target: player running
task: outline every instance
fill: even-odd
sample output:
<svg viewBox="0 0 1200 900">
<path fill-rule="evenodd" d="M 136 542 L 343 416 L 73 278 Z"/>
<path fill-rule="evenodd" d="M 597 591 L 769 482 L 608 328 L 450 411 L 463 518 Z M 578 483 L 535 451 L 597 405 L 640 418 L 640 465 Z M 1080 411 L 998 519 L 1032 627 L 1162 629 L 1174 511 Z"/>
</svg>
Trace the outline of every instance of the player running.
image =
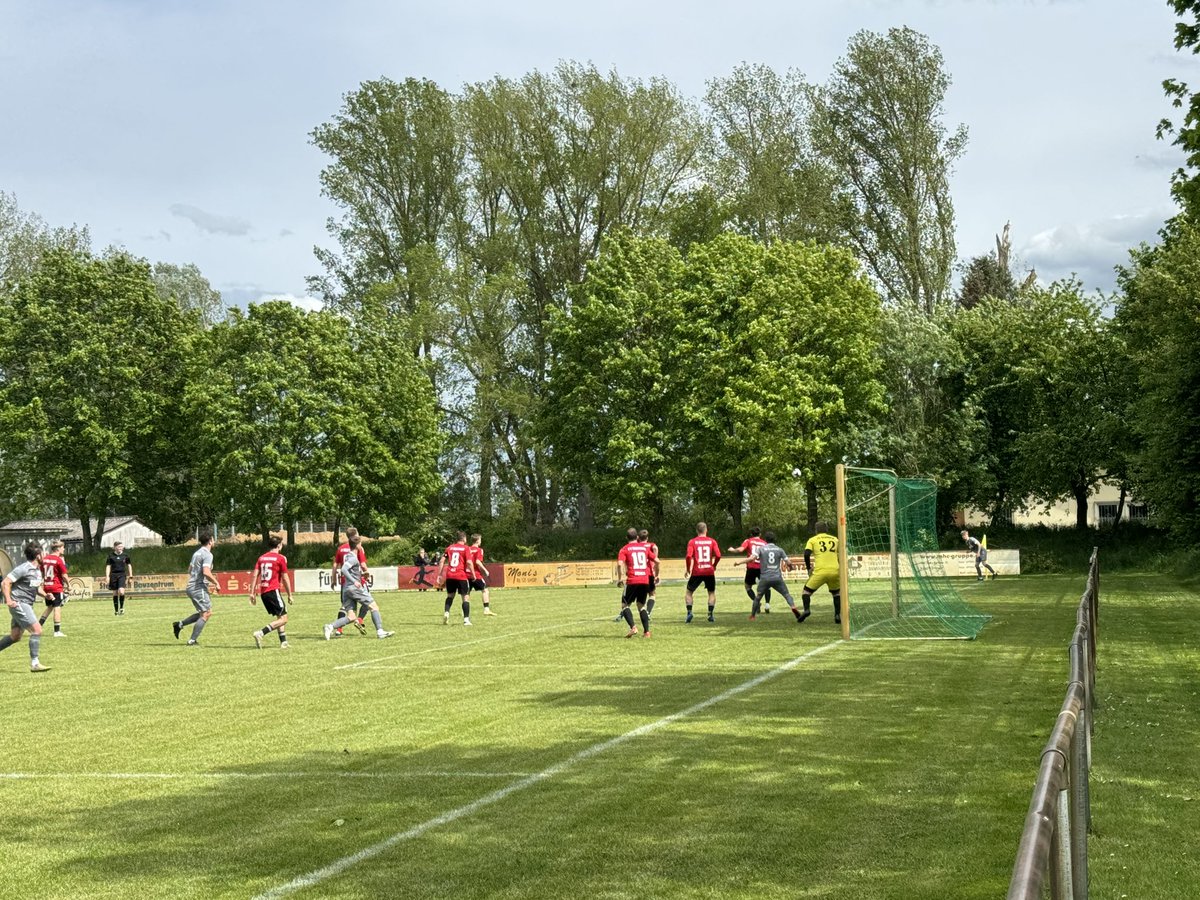
<svg viewBox="0 0 1200 900">
<path fill-rule="evenodd" d="M 763 536 L 765 542 L 754 549 L 754 556 L 760 566 L 761 571 L 756 594 L 749 619 L 755 621 L 759 608 L 760 602 L 766 593 L 773 589 L 783 595 L 796 618 L 797 622 L 802 622 L 809 615 L 808 611 L 801 613 L 797 608 L 784 579 L 784 573 L 793 567 L 786 552 L 775 543 L 775 534 L 768 530 Z"/>
<path fill-rule="evenodd" d="M 289 647 L 284 628 L 288 620 L 287 609 L 293 602 L 292 581 L 286 557 L 279 551 L 284 541 L 280 536 L 272 535 L 267 540 L 269 549 L 261 555 L 256 563 L 249 591 L 249 601 L 253 606 L 257 601 L 257 595 L 261 595 L 263 607 L 273 619 L 267 626 L 253 632 L 252 637 L 258 649 L 262 649 L 262 640 L 273 630 L 277 631 L 281 650 Z M 280 586 L 286 591 L 286 605 L 280 597 Z"/>
<path fill-rule="evenodd" d="M 761 531 L 757 526 L 750 529 L 750 536 L 740 546 L 727 548 L 729 552 L 742 552 L 747 554 L 747 558 L 743 561 L 735 562 L 734 566 L 745 565 L 746 569 L 744 584 L 746 593 L 753 605 L 756 599 L 755 586 L 761 575 L 761 567 L 754 555 L 756 548 L 760 547 L 766 542 L 760 537 Z M 765 592 L 765 604 L 763 612 L 770 613 L 770 591 Z"/>
<path fill-rule="evenodd" d="M 393 636 L 395 632 L 384 630 L 379 609 L 371 594 L 368 586 L 365 566 L 359 553 L 361 538 L 356 531 L 350 536 L 351 529 L 347 530 L 349 549 L 346 554 L 339 573 L 343 585 L 342 606 L 338 619 L 324 626 L 323 633 L 325 640 L 330 640 L 335 630 L 340 631 L 345 625 L 356 623 L 362 626 L 362 613 L 369 609 L 379 640 Z M 356 605 L 360 611 L 356 619 L 355 612 Z"/>
<path fill-rule="evenodd" d="M 632 638 L 638 634 L 630 607 L 636 602 L 643 631 L 643 636 L 648 638 L 651 634 L 649 613 L 646 607 L 651 581 L 657 568 L 658 562 L 649 545 L 641 541 L 637 529 L 629 528 L 627 532 L 628 543 L 621 548 L 618 557 L 618 586 L 625 585 L 621 613 L 629 629 L 625 637 Z"/>
<path fill-rule="evenodd" d="M 693 597 L 695 589 L 703 583 L 708 591 L 708 622 L 715 622 L 716 585 L 715 570 L 721 558 L 718 542 L 707 535 L 707 526 L 705 522 L 699 522 L 696 527 L 697 535 L 688 542 L 685 559 L 685 574 L 688 578 L 685 595 L 686 615 L 685 623 L 693 622 Z"/>
<path fill-rule="evenodd" d="M 344 581 L 339 582 L 340 574 L 347 556 L 351 551 L 352 541 L 362 570 L 362 578 L 369 578 L 365 551 L 361 545 L 361 537 L 357 529 L 349 526 L 346 530 L 347 541 L 337 548 L 334 558 L 331 579 L 331 583 L 335 585 L 340 584 L 340 596 L 337 617 L 341 618 L 343 609 L 345 609 L 345 585 Z M 353 624 L 362 635 L 366 633 L 364 620 L 368 608 L 364 605 L 360 607 L 356 616 L 351 616 L 352 621 L 348 624 Z M 342 627 L 337 627 L 334 633 L 339 636 L 343 633 Z"/>
<path fill-rule="evenodd" d="M 66 593 L 68 582 L 68 569 L 62 554 L 65 546 L 63 540 L 55 540 L 50 544 L 51 553 L 43 555 L 41 563 L 46 606 L 45 611 L 39 619 L 39 625 L 44 625 L 48 617 L 53 613 L 53 636 L 57 638 L 65 636 L 61 629 L 62 615 L 62 608 L 66 601 Z"/>
<path fill-rule="evenodd" d="M 463 626 L 471 626 L 469 593 L 470 583 L 475 578 L 475 570 L 473 560 L 466 543 L 466 533 L 459 531 L 455 542 L 447 547 L 441 559 L 435 580 L 438 585 L 444 583 L 447 592 L 444 609 L 443 624 L 448 626 L 453 603 L 456 595 L 460 597 L 463 616 Z"/>
<path fill-rule="evenodd" d="M 42 629 L 33 608 L 39 596 L 46 596 L 42 586 L 42 548 L 35 544 L 29 544 L 24 549 L 25 562 L 17 566 L 7 574 L 0 584 L 0 590 L 11 615 L 11 632 L 0 637 L 0 652 L 18 642 L 25 631 L 29 631 L 30 668 L 32 672 L 47 672 L 50 668 L 41 664 L 39 657 L 39 652 Z"/>
<path fill-rule="evenodd" d="M 838 553 L 838 539 L 828 532 L 828 526 L 819 520 L 815 525 L 816 532 L 806 544 L 804 555 L 804 564 L 808 574 L 808 578 L 804 586 L 802 599 L 805 617 L 809 614 L 811 597 L 816 590 L 823 585 L 827 586 L 832 596 L 833 602 L 835 624 L 841 624 L 841 609 L 840 590 L 841 574 Z"/>
<path fill-rule="evenodd" d="M 200 545 L 191 558 L 189 569 L 189 580 L 186 590 L 186 594 L 193 604 L 195 612 L 184 620 L 173 622 L 172 627 L 176 640 L 186 625 L 193 625 L 191 636 L 186 642 L 187 646 L 197 646 L 199 637 L 211 616 L 212 602 L 209 587 L 216 593 L 220 593 L 219 583 L 212 571 L 213 557 L 211 550 L 214 540 L 212 533 L 206 530 L 198 534 Z"/>
<path fill-rule="evenodd" d="M 482 536 L 478 533 L 471 535 L 471 545 L 467 548 L 473 568 L 475 577 L 469 581 L 471 591 L 482 593 L 484 616 L 495 616 L 490 607 L 490 593 L 488 585 L 484 579 L 490 577 L 490 572 L 483 563 L 484 553 L 482 546 Z"/>
</svg>

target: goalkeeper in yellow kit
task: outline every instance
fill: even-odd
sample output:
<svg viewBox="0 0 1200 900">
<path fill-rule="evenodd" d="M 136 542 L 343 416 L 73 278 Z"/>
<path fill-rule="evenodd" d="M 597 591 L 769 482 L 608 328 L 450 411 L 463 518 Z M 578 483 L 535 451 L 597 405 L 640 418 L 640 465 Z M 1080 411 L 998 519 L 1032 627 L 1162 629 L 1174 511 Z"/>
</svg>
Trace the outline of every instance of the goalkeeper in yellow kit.
<svg viewBox="0 0 1200 900">
<path fill-rule="evenodd" d="M 838 542 L 837 537 L 827 532 L 827 525 L 823 522 L 816 522 L 816 534 L 807 542 L 804 552 L 804 564 L 809 576 L 803 588 L 803 606 L 805 614 L 809 612 L 811 597 L 822 584 L 827 586 L 833 598 L 834 620 L 836 624 L 841 624 L 841 607 L 840 603 L 841 577 L 838 556 Z"/>
</svg>

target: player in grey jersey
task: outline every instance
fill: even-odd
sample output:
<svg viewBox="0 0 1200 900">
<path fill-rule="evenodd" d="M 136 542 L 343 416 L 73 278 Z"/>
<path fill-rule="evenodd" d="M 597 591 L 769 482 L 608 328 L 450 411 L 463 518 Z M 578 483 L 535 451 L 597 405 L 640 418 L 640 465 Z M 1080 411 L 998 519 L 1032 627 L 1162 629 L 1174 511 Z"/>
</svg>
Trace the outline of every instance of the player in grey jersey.
<svg viewBox="0 0 1200 900">
<path fill-rule="evenodd" d="M 986 568 L 994 580 L 996 572 L 987 562 L 988 555 L 987 550 L 978 539 L 971 536 L 968 530 L 964 530 L 960 533 L 968 548 L 968 552 L 975 556 L 975 566 L 978 581 L 985 580 L 981 568 Z"/>
<path fill-rule="evenodd" d="M 360 612 L 369 609 L 379 639 L 391 637 L 394 633 L 383 628 L 381 616 L 377 605 L 369 591 L 361 561 L 358 556 L 361 537 L 355 532 L 352 537 L 348 531 L 349 552 L 346 554 L 339 572 L 342 584 L 342 605 L 340 618 L 324 626 L 323 633 L 325 640 L 330 640 L 335 630 L 356 622 L 355 610 L 356 606 L 361 607 Z"/>
<path fill-rule="evenodd" d="M 783 595 L 798 623 L 802 621 L 811 613 L 806 611 L 802 613 L 797 608 L 784 579 L 784 573 L 792 568 L 788 555 L 784 550 L 775 543 L 775 534 L 768 530 L 763 536 L 766 543 L 753 549 L 752 557 L 758 561 L 761 567 L 761 572 L 752 606 L 750 621 L 755 620 L 759 611 L 761 601 L 765 593 L 772 589 Z"/>
<path fill-rule="evenodd" d="M 209 587 L 215 592 L 219 593 L 219 583 L 212 572 L 213 558 L 211 550 L 214 540 L 212 532 L 202 531 L 199 535 L 200 546 L 193 555 L 189 567 L 189 581 L 185 590 L 195 609 L 192 615 L 183 620 L 171 623 L 174 634 L 177 640 L 182 630 L 186 625 L 193 625 L 193 629 L 187 645 L 196 647 L 200 635 L 211 615 L 212 604 Z"/>
<path fill-rule="evenodd" d="M 39 659 L 40 640 L 42 629 L 33 607 L 39 596 L 43 597 L 41 565 L 42 550 L 39 545 L 31 544 L 24 548 L 25 562 L 15 567 L 0 583 L 4 600 L 10 611 L 12 626 L 9 635 L 0 636 L 0 651 L 19 641 L 23 632 L 28 631 L 31 665 L 31 672 L 47 672 L 50 667 L 43 666 Z"/>
</svg>

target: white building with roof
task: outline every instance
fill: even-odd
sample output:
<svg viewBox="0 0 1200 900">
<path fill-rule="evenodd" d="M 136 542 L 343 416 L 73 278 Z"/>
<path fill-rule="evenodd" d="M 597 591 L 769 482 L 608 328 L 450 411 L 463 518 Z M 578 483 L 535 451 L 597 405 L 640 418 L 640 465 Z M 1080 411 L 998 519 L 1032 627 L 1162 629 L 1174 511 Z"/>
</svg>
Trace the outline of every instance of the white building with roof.
<svg viewBox="0 0 1200 900">
<path fill-rule="evenodd" d="M 58 539 L 63 540 L 67 554 L 84 551 L 82 527 L 79 519 L 58 519 L 35 519 L 14 521 L 0 527 L 0 546 L 14 559 L 22 559 L 23 547 L 31 541 L 47 549 L 52 541 Z M 114 516 L 106 519 L 101 544 L 106 549 L 121 541 L 128 550 L 145 546 L 159 546 L 163 544 L 163 536 L 144 525 L 136 516 Z M 91 519 L 90 524 L 94 537 L 97 526 L 97 519 Z"/>
</svg>

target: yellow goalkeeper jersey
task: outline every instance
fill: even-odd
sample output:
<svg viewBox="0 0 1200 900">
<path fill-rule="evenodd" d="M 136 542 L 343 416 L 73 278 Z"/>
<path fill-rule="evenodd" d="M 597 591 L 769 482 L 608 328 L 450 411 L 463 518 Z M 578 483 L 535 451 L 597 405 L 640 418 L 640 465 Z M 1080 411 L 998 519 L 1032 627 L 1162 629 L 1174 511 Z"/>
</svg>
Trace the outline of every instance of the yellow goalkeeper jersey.
<svg viewBox="0 0 1200 900">
<path fill-rule="evenodd" d="M 811 553 L 813 568 L 813 574 L 839 574 L 838 552 L 837 554 L 838 543 L 836 536 L 825 533 L 820 533 L 813 536 L 807 543 L 805 549 Z"/>
</svg>

